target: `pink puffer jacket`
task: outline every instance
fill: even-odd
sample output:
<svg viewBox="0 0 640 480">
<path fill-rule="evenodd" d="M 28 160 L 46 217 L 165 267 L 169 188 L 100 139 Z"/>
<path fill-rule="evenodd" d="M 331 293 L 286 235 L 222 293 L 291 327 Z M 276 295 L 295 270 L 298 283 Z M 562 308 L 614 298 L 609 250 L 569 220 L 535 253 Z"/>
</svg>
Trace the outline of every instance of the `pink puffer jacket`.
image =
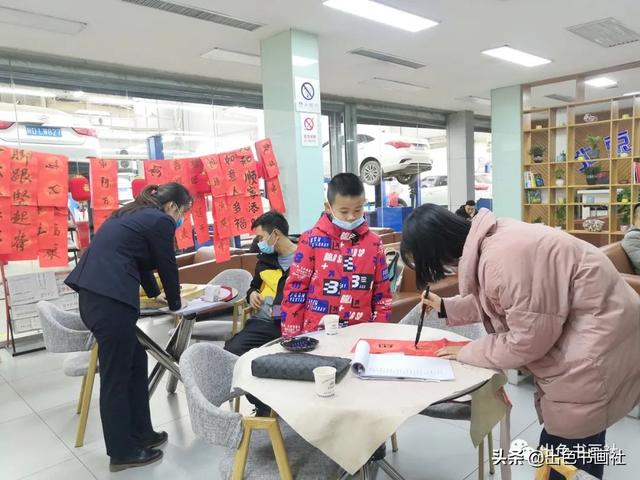
<svg viewBox="0 0 640 480">
<path fill-rule="evenodd" d="M 595 247 L 563 232 L 539 225 L 532 225 L 509 219 L 497 219 L 491 211 L 483 210 L 474 218 L 459 266 L 460 295 L 444 301 L 449 325 L 457 325 L 482 321 L 490 334 L 463 347 L 457 358 L 462 362 L 483 367 L 506 369 L 526 368 L 533 374 L 536 387 L 536 406 L 539 418 L 549 433 L 565 438 L 584 438 L 600 432 L 619 420 L 640 402 L 640 297 L 621 277 L 607 257 Z"/>
</svg>

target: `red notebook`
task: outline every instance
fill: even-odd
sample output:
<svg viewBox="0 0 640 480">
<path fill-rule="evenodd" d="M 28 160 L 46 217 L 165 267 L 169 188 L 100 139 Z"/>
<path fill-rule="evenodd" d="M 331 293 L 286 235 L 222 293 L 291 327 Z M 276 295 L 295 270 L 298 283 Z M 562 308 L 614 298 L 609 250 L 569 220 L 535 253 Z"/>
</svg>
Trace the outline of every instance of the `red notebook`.
<svg viewBox="0 0 640 480">
<path fill-rule="evenodd" d="M 454 346 L 463 346 L 471 342 L 469 341 L 451 341 L 443 338 L 438 340 L 420 341 L 416 350 L 414 340 L 395 340 L 373 339 L 359 339 L 366 341 L 370 347 L 370 354 L 397 353 L 402 353 L 406 355 L 437 357 L 436 352 L 445 347 Z M 350 352 L 355 352 L 355 344 Z"/>
</svg>

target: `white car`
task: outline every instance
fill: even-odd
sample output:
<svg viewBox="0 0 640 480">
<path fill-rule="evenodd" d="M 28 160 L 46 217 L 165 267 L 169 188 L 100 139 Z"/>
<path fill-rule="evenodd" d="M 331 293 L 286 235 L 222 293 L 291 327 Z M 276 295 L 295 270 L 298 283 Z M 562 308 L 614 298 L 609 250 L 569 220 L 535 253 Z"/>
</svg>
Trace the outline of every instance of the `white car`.
<svg viewBox="0 0 640 480">
<path fill-rule="evenodd" d="M 445 206 L 447 206 L 449 201 L 448 184 L 448 178 L 445 174 L 438 176 L 427 176 L 422 180 L 421 191 L 421 200 L 422 204 L 429 203 Z M 484 173 L 475 173 L 475 183 L 474 188 L 476 201 L 482 198 L 492 199 L 492 180 L 491 175 Z"/>
<path fill-rule="evenodd" d="M 414 183 L 421 173 L 431 170 L 433 161 L 428 154 L 430 146 L 427 140 L 418 138 L 388 135 L 380 138 L 375 138 L 370 135 L 357 134 L 357 145 L 360 177 L 365 184 L 376 185 L 384 178 L 396 178 L 399 183 L 407 185 Z M 323 147 L 324 167 L 330 166 L 330 151 L 328 142 L 324 142 Z M 325 171 L 325 176 L 329 178 L 330 172 Z M 345 141 L 341 136 L 341 142 Z"/>
<path fill-rule="evenodd" d="M 73 174 L 78 172 L 88 174 L 88 162 L 87 157 L 100 157 L 100 145 L 95 131 L 90 124 L 65 112 L 48 108 L 0 103 L 0 145 L 12 148 L 17 148 L 64 155 L 69 158 L 69 173 Z"/>
</svg>

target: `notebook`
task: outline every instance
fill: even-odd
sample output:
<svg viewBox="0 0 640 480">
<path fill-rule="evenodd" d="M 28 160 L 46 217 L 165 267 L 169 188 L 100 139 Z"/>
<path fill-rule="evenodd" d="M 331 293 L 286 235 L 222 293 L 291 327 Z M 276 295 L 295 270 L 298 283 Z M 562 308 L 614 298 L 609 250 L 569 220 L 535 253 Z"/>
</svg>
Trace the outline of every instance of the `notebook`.
<svg viewBox="0 0 640 480">
<path fill-rule="evenodd" d="M 455 379 L 451 362 L 447 359 L 406 355 L 402 354 L 371 354 L 369 343 L 362 340 L 357 343 L 351 368 L 355 375 L 362 379 L 410 380 L 419 381 L 447 381 Z"/>
</svg>

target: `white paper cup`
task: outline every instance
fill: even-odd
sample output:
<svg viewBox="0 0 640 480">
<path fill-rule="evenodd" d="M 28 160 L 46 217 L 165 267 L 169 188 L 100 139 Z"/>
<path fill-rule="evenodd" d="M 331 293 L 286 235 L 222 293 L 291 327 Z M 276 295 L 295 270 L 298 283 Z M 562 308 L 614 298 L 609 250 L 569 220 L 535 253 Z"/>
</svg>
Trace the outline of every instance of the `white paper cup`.
<svg viewBox="0 0 640 480">
<path fill-rule="evenodd" d="M 220 296 L 220 286 L 218 285 L 207 285 L 205 288 L 204 296 L 204 300 L 210 302 L 216 302 L 219 300 Z"/>
<path fill-rule="evenodd" d="M 335 384 L 336 370 L 334 367 L 326 366 L 316 367 L 313 371 L 315 384 L 316 394 L 321 397 L 332 397 L 335 393 Z"/>
<path fill-rule="evenodd" d="M 329 335 L 335 335 L 338 333 L 339 323 L 339 315 L 324 315 L 322 318 L 326 334 Z"/>
</svg>

